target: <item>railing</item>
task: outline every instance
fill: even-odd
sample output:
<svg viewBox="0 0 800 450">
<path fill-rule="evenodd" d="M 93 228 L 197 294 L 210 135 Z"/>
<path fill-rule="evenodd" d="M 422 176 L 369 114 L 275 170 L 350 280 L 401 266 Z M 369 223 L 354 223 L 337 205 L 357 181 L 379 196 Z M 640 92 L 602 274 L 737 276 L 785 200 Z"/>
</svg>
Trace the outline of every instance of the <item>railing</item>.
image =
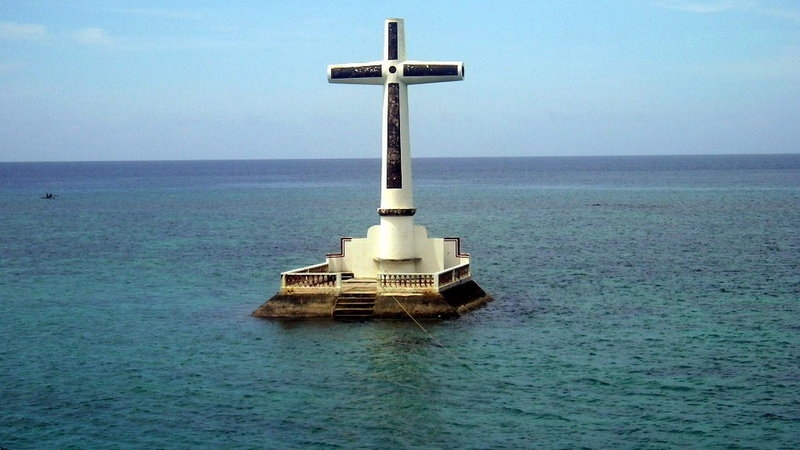
<svg viewBox="0 0 800 450">
<path fill-rule="evenodd" d="M 392 274 L 382 273 L 378 275 L 378 290 L 434 290 L 435 280 L 435 274 L 425 273 Z"/>
<path fill-rule="evenodd" d="M 440 290 L 444 287 L 470 277 L 470 266 L 468 262 L 443 271 L 438 272 L 438 287 Z"/>
<path fill-rule="evenodd" d="M 328 290 L 341 288 L 342 273 L 327 272 L 328 268 L 328 263 L 319 264 L 289 271 L 281 274 L 281 289 L 292 290 Z"/>
<path fill-rule="evenodd" d="M 390 291 L 411 292 L 416 291 L 439 292 L 444 288 L 471 277 L 469 262 L 434 273 L 381 273 L 377 275 L 377 291 L 382 292 Z M 281 278 L 281 289 L 291 291 L 322 291 L 339 290 L 342 286 L 343 272 L 328 272 L 329 268 L 327 262 L 282 273 Z"/>
<path fill-rule="evenodd" d="M 440 291 L 445 287 L 463 280 L 467 279 L 471 276 L 469 269 L 469 262 L 438 272 L 438 280 L 437 286 Z"/>
<path fill-rule="evenodd" d="M 443 288 L 471 277 L 469 263 L 466 263 L 434 273 L 378 274 L 378 291 L 424 291 L 439 292 Z"/>
</svg>

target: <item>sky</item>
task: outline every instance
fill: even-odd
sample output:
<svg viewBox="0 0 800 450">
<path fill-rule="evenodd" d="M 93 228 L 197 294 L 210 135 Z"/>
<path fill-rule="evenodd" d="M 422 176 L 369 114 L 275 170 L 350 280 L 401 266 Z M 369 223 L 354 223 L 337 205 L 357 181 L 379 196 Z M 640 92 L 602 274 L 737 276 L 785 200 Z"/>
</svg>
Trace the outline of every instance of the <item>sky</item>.
<svg viewBox="0 0 800 450">
<path fill-rule="evenodd" d="M 796 0 L 673 0 L 368 1 L 104 0 L 1 0 L 0 5 L 0 161 L 78 161 L 333 158 L 380 158 L 381 86 L 328 84 L 325 72 L 328 64 L 381 60 L 385 18 L 404 18 L 408 59 L 465 61 L 464 81 L 409 86 L 411 148 L 414 157 L 542 156 L 800 153 L 800 3 Z"/>
</svg>

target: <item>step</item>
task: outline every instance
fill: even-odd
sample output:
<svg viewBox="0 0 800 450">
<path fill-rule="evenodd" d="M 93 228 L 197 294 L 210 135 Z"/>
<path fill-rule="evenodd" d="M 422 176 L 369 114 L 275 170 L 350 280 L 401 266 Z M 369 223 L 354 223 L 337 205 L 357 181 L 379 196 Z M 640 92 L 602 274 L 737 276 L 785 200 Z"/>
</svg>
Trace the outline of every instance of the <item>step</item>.
<svg viewBox="0 0 800 450">
<path fill-rule="evenodd" d="M 367 309 L 371 310 L 374 308 L 375 302 L 374 300 L 370 301 L 365 301 L 361 300 L 357 301 L 350 301 L 346 300 L 344 301 L 337 301 L 336 306 L 335 304 L 335 309 L 350 308 L 363 309 Z"/>
<path fill-rule="evenodd" d="M 360 294 L 352 293 L 338 298 L 333 311 L 334 318 L 343 319 L 364 319 L 372 316 L 374 311 L 375 299 L 374 294 Z"/>
</svg>

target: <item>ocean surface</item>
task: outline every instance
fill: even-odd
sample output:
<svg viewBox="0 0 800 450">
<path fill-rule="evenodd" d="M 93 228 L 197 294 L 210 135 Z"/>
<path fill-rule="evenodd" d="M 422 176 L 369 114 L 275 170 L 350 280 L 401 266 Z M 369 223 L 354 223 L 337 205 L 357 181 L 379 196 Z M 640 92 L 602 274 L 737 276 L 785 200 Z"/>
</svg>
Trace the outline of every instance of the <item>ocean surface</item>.
<svg viewBox="0 0 800 450">
<path fill-rule="evenodd" d="M 251 318 L 250 313 L 279 289 L 279 272 L 320 262 L 338 247 L 341 236 L 362 237 L 379 219 L 379 160 L 32 163 L 0 163 L 0 447 L 11 449 L 78 448 L 237 448 L 536 449 L 607 448 L 797 449 L 800 445 L 800 155 L 728 156 L 423 159 L 414 160 L 416 223 L 427 226 L 430 236 L 461 236 L 463 249 L 471 254 L 473 278 L 496 299 L 486 307 L 449 321 L 283 322 Z"/>
</svg>

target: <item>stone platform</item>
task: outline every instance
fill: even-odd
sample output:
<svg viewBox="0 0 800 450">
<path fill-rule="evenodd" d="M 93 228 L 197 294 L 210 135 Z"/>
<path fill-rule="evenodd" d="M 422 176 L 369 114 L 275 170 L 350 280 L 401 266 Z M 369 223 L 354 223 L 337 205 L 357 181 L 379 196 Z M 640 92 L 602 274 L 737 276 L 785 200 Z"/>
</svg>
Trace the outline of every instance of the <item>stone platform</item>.
<svg viewBox="0 0 800 450">
<path fill-rule="evenodd" d="M 377 318 L 390 319 L 409 319 L 409 315 L 416 319 L 425 318 L 454 318 L 465 312 L 482 306 L 492 300 L 472 279 L 451 286 L 439 292 L 378 292 L 378 284 L 376 280 L 355 278 L 342 281 L 340 289 L 314 292 L 307 290 L 296 292 L 282 290 L 254 311 L 252 315 L 259 318 L 290 319 L 330 318 L 345 320 L 365 320 Z"/>
</svg>

